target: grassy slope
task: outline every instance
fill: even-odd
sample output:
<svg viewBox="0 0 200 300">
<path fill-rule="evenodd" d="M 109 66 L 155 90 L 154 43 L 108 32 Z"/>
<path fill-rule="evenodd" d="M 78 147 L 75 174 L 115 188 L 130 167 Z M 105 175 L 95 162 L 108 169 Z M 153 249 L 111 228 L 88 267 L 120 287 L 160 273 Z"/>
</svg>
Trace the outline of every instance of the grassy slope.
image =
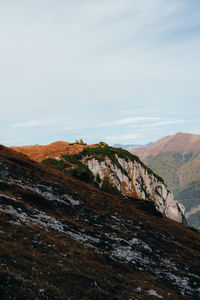
<svg viewBox="0 0 200 300">
<path fill-rule="evenodd" d="M 192 227 L 197 227 L 197 223 L 198 225 L 200 222 L 200 211 L 198 211 L 198 212 L 190 216 L 189 215 L 188 221 L 187 219 L 189 225 Z"/>
<path fill-rule="evenodd" d="M 177 175 L 177 171 L 182 165 L 182 156 L 178 153 L 171 153 L 165 152 L 167 153 L 161 153 L 155 157 L 149 156 L 145 161 L 146 164 L 151 168 L 158 174 L 163 177 L 167 185 L 170 189 L 174 191 L 174 190 L 179 183 L 179 180 Z"/>
<path fill-rule="evenodd" d="M 175 198 L 178 200 L 182 202 L 186 209 L 186 211 L 190 210 L 190 208 L 194 207 L 200 204 L 200 200 L 199 202 L 200 196 L 200 182 L 198 181 L 192 181 L 192 182 L 188 184 L 181 188 L 177 189 L 177 190 L 175 193 Z"/>
<path fill-rule="evenodd" d="M 187 184 L 194 181 L 200 181 L 200 153 L 199 153 L 195 155 L 189 160 L 187 162 L 184 166 L 183 171 L 183 183 L 186 184 Z"/>
<path fill-rule="evenodd" d="M 200 204 L 200 154 L 195 154 L 191 153 L 183 154 L 179 152 L 165 152 L 158 155 L 154 157 L 150 156 L 146 158 L 145 163 L 156 172 L 163 177 L 165 181 L 168 186 L 174 193 L 175 199 L 181 201 L 185 207 L 187 212 L 191 208 Z M 191 216 L 188 220 L 189 224 L 196 227 L 200 227 L 200 221 L 198 217 L 193 217 Z M 182 187 L 180 184 L 178 174 L 180 172 L 180 168 L 182 168 Z"/>
</svg>

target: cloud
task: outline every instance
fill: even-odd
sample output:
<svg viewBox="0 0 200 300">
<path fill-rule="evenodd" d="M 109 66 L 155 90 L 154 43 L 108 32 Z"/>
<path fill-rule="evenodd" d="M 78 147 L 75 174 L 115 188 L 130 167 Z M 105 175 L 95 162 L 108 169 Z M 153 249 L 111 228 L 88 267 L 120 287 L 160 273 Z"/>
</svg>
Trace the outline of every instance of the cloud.
<svg viewBox="0 0 200 300">
<path fill-rule="evenodd" d="M 200 47 L 200 1 L 192 0 L 98 0 L 54 1 L 42 0 L 28 1 L 23 0 L 18 2 L 13 0 L 11 7 L 8 1 L 0 1 L 0 19 L 4 25 L 0 29 L 0 40 L 4 42 L 0 50 L 0 79 L 1 83 L 0 98 L 2 102 L 0 113 L 0 131 L 5 133 L 9 139 L 23 139 L 25 143 L 35 137 L 41 141 L 47 137 L 60 140 L 60 136 L 76 138 L 79 130 L 84 130 L 85 135 L 95 134 L 113 136 L 117 133 L 122 135 L 126 126 L 127 134 L 139 127 L 149 128 L 153 125 L 159 132 L 159 127 L 165 127 L 161 134 L 168 134 L 167 129 L 171 131 L 173 125 L 180 130 L 188 130 L 187 123 L 171 123 L 170 118 L 183 119 L 198 118 L 200 107 L 199 71 L 200 67 L 199 51 Z M 55 122 L 54 128 L 49 128 L 43 120 L 47 117 Z M 8 120 L 12 120 L 14 124 L 11 128 Z M 36 130 L 42 126 L 47 126 L 42 130 Z M 193 124 L 189 130 L 196 130 Z M 24 115 L 27 120 L 32 120 L 24 123 Z M 152 139 L 149 133 L 147 142 Z M 66 130 L 65 135 L 59 132 Z M 12 130 L 26 128 L 27 130 Z M 10 129 L 5 131 L 5 127 Z"/>
<path fill-rule="evenodd" d="M 134 134 L 130 133 L 131 134 L 126 134 L 114 135 L 110 136 L 106 136 L 102 139 L 110 143 L 125 141 L 129 141 L 127 140 L 133 141 L 134 139 L 141 138 L 142 136 L 141 134 L 137 133 Z"/>
<path fill-rule="evenodd" d="M 23 140 L 17 139 L 2 139 L 1 142 L 1 144 L 5 145 L 9 145 L 8 144 L 10 145 L 21 144 L 23 143 Z"/>
<path fill-rule="evenodd" d="M 83 129 L 100 128 L 106 127 L 123 126 L 127 125 L 136 124 L 143 122 L 147 122 L 163 120 L 159 117 L 128 117 L 121 119 L 112 121 L 112 122 L 97 123 L 87 124 L 82 124 L 77 126 L 76 124 L 69 126 L 71 125 L 65 126 L 61 129 L 63 130 L 70 131 L 72 130 L 75 131 Z"/>
<path fill-rule="evenodd" d="M 136 118 L 129 117 L 131 118 L 126 118 L 119 120 L 115 122 L 114 123 L 114 124 L 119 125 L 127 125 L 140 122 L 146 121 L 150 121 L 161 120 L 161 118 L 155 117 L 134 117 Z"/>
<path fill-rule="evenodd" d="M 179 124 L 184 123 L 189 121 L 187 120 L 168 120 L 164 121 L 158 122 L 151 124 L 152 127 L 159 127 L 169 125 L 175 124 Z"/>
<path fill-rule="evenodd" d="M 146 122 L 153 121 L 157 121 L 162 119 L 158 117 L 127 117 L 129 118 L 125 118 L 118 120 L 116 120 L 112 122 L 110 122 L 99 124 L 99 127 L 104 127 L 120 125 L 129 125 L 133 124 L 148 121 Z"/>
<path fill-rule="evenodd" d="M 115 142 L 123 143 L 123 142 L 127 143 L 131 142 L 132 143 L 145 143 L 144 140 L 148 142 L 152 140 L 151 135 L 153 138 L 153 140 L 155 140 L 161 137 L 162 137 L 162 133 L 163 131 L 163 136 L 167 135 L 166 130 L 170 124 L 171 125 L 173 126 L 174 134 L 176 131 L 176 127 L 172 125 L 174 125 L 183 124 L 187 122 L 191 123 L 194 121 L 192 120 L 188 120 L 184 119 L 174 120 L 165 119 L 158 117 L 139 117 L 137 118 L 128 118 L 122 119 L 113 123 L 115 126 L 119 126 L 120 127 L 116 127 L 121 131 L 125 129 L 127 133 L 122 133 L 115 135 L 108 135 L 104 137 L 104 140 L 110 143 L 117 143 Z M 135 129 L 131 129 L 132 131 L 134 130 L 134 132 L 130 132 L 130 131 L 131 125 Z M 159 137 L 156 137 L 155 133 L 159 133 Z M 162 120 L 158 122 L 154 121 L 157 120 Z"/>
<path fill-rule="evenodd" d="M 49 124 L 47 123 L 35 120 L 34 121 L 22 122 L 16 123 L 12 125 L 12 128 L 17 128 L 15 129 L 22 128 L 26 128 L 39 127 L 48 126 Z"/>
</svg>

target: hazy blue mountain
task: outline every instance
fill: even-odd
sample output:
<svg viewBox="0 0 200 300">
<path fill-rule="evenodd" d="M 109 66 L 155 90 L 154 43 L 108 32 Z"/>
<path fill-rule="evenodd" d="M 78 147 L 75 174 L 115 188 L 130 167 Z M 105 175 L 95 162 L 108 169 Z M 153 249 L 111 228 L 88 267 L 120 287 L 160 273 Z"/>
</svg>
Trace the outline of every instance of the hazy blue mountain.
<svg viewBox="0 0 200 300">
<path fill-rule="evenodd" d="M 145 147 L 149 146 L 153 144 L 153 142 L 151 142 L 145 145 L 139 144 L 126 144 L 126 145 L 118 143 L 114 144 L 113 147 L 117 148 L 121 148 L 129 151 L 135 148 L 144 147 Z"/>
</svg>

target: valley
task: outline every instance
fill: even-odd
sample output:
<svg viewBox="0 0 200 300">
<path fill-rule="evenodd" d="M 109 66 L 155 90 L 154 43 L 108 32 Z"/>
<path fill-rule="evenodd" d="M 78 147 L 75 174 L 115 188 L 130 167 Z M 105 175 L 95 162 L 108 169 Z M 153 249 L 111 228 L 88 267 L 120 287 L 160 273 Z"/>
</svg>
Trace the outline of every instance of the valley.
<svg viewBox="0 0 200 300">
<path fill-rule="evenodd" d="M 131 152 L 138 156 L 151 168 L 164 179 L 168 187 L 174 194 L 175 199 L 181 202 L 185 206 L 187 219 L 189 225 L 199 229 L 200 225 L 199 212 L 197 208 L 200 203 L 200 136 L 191 134 L 181 133 L 174 134 L 176 135 L 166 137 L 147 147 L 134 149 Z"/>
</svg>

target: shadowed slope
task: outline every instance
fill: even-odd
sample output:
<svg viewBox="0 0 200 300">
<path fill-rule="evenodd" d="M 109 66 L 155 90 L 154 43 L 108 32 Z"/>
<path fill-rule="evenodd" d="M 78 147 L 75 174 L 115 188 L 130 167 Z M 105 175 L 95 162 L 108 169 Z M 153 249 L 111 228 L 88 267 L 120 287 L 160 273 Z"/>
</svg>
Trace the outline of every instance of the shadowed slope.
<svg viewBox="0 0 200 300">
<path fill-rule="evenodd" d="M 199 251 L 200 245 L 200 235 L 186 226 L 168 219 L 157 212 L 151 202 L 111 195 L 90 186 L 56 170 L 46 168 L 24 156 L 0 145 L 0 234 L 1 238 L 0 257 L 0 289 L 1 299 L 89 299 L 178 299 L 198 299 L 200 295 Z"/>
</svg>

